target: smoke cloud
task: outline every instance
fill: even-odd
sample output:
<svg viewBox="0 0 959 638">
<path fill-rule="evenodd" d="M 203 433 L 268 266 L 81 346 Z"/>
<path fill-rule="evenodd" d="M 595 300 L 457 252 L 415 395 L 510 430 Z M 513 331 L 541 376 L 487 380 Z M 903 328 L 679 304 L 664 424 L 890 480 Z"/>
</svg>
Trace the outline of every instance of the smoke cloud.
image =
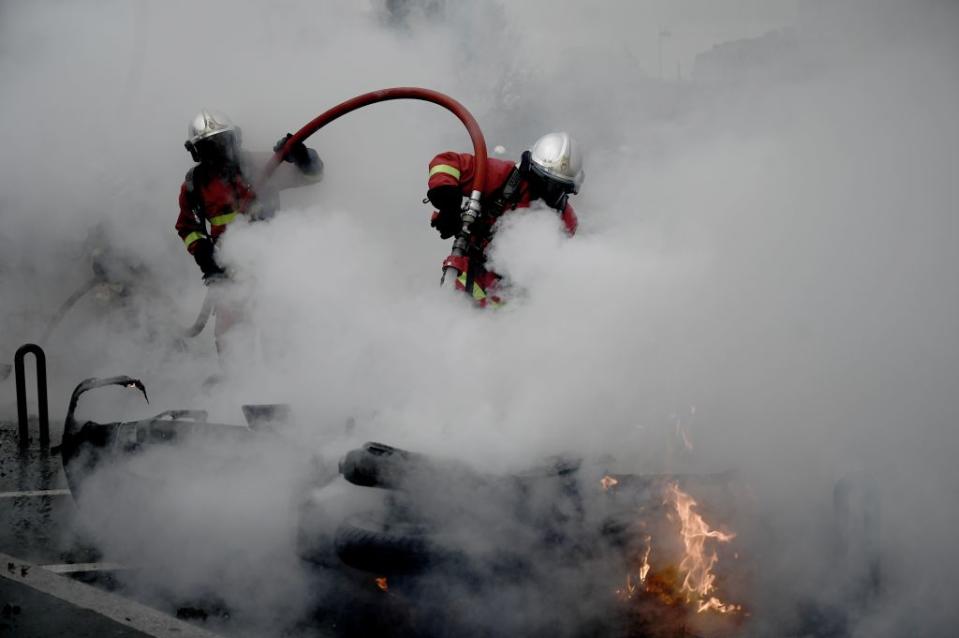
<svg viewBox="0 0 959 638">
<path fill-rule="evenodd" d="M 123 288 L 99 288 L 67 314 L 46 343 L 52 396 L 65 398 L 80 378 L 126 373 L 145 380 L 153 403 L 145 407 L 115 389 L 83 398 L 86 415 L 100 421 L 139 418 L 170 407 L 207 407 L 213 420 L 239 424 L 241 403 L 289 402 L 297 424 L 279 444 L 219 449 L 220 462 L 179 447 L 138 458 L 138 469 L 173 476 L 149 501 L 134 500 L 119 478 L 111 502 L 91 505 L 84 518 L 108 556 L 157 564 L 180 558 L 135 586 L 185 597 L 215 593 L 232 607 L 252 598 L 254 634 L 304 610 L 327 582 L 296 561 L 296 501 L 316 475 L 330 476 L 341 453 L 369 439 L 458 460 L 492 473 L 518 472 L 558 453 L 582 456 L 589 466 L 647 473 L 737 471 L 752 504 L 723 524 L 736 530 L 751 573 L 746 631 L 754 635 L 945 636 L 959 623 L 949 584 L 958 567 L 952 532 L 959 521 L 955 381 L 959 372 L 956 224 L 959 85 L 956 6 L 949 2 L 728 2 L 502 3 L 490 0 L 468 4 L 415 2 L 398 17 L 383 3 L 100 2 L 0 4 L 0 283 L 3 356 L 38 336 L 63 300 L 90 277 L 91 251 L 107 251 Z M 282 193 L 283 211 L 271 222 L 233 226 L 219 249 L 248 311 L 221 361 L 209 334 L 178 344 L 204 297 L 198 271 L 173 231 L 177 190 L 190 163 L 181 145 L 188 121 L 202 106 L 224 110 L 240 125 L 247 148 L 264 149 L 329 106 L 369 89 L 417 84 L 450 93 L 476 114 L 491 147 L 502 144 L 512 159 L 547 130 L 567 129 L 588 148 L 583 192 L 572 199 L 582 224 L 576 238 L 566 239 L 554 214 L 536 207 L 505 218 L 490 254 L 511 285 L 511 300 L 501 311 L 480 312 L 436 286 L 448 248 L 429 227 L 424 197 L 426 164 L 437 151 L 469 148 L 456 119 L 428 104 L 388 103 L 349 115 L 310 139 L 327 164 L 323 184 Z M 834 486 L 845 478 L 858 494 L 878 492 L 880 517 L 866 534 L 878 544 L 882 586 L 866 605 L 851 601 L 833 554 Z M 468 617 L 482 625 L 495 610 L 521 604 L 536 613 L 535 591 L 510 589 L 472 599 Z M 375 505 L 371 491 L 334 481 L 331 520 Z M 826 633 L 822 610 L 849 609 L 842 633 Z M 10 381 L 0 386 L 0 408 L 12 415 L 15 395 Z"/>
</svg>

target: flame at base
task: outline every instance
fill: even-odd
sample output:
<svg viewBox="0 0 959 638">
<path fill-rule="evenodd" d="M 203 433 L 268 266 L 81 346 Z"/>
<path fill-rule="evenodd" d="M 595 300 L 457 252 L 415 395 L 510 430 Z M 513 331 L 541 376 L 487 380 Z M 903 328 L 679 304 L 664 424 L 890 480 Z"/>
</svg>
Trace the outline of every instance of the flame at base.
<svg viewBox="0 0 959 638">
<path fill-rule="evenodd" d="M 712 529 L 695 509 L 697 502 L 674 482 L 666 485 L 664 504 L 673 508 L 680 527 L 679 532 L 682 543 L 683 553 L 678 565 L 652 570 L 650 560 L 653 538 L 648 535 L 643 537 L 643 548 L 638 567 L 627 574 L 625 586 L 616 590 L 616 594 L 625 601 L 643 593 L 667 606 L 687 605 L 698 614 L 709 612 L 730 614 L 744 611 L 742 605 L 723 602 L 718 595 L 714 569 L 719 559 L 716 550 L 707 550 L 707 543 L 726 543 L 735 538 L 735 534 Z M 670 520 L 675 520 L 672 515 L 667 515 Z"/>
<path fill-rule="evenodd" d="M 649 574 L 651 567 L 648 561 L 651 551 L 651 536 L 644 536 L 644 548 L 642 562 L 637 573 L 638 578 L 636 583 L 633 582 L 633 575 L 627 572 L 625 587 L 616 590 L 616 594 L 624 599 L 629 599 L 640 590 L 638 586 L 646 584 L 646 580 Z"/>
<path fill-rule="evenodd" d="M 735 538 L 735 534 L 728 534 L 710 528 L 700 514 L 692 509 L 698 504 L 690 495 L 680 490 L 676 483 L 672 483 L 667 486 L 667 503 L 672 503 L 676 509 L 681 525 L 681 534 L 685 550 L 684 556 L 679 566 L 680 572 L 685 574 L 681 589 L 688 603 L 696 604 L 698 613 L 710 610 L 726 613 L 742 610 L 739 605 L 725 604 L 714 595 L 716 574 L 712 571 L 719 558 L 715 550 L 707 555 L 706 540 L 713 539 L 719 542 L 728 542 Z"/>
</svg>

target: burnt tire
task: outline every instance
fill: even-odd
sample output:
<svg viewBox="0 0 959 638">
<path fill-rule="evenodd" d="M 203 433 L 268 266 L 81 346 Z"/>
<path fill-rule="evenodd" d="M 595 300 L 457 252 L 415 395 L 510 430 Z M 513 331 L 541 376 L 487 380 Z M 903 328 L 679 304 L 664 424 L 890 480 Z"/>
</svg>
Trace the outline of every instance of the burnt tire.
<svg viewBox="0 0 959 638">
<path fill-rule="evenodd" d="M 387 524 L 381 518 L 369 514 L 350 517 L 339 526 L 334 537 L 334 545 L 337 556 L 350 567 L 378 574 L 402 574 L 419 572 L 436 562 L 440 557 L 441 553 L 425 526 L 412 523 Z"/>
<path fill-rule="evenodd" d="M 401 449 L 375 442 L 368 442 L 359 448 L 348 452 L 340 462 L 339 471 L 348 482 L 361 486 L 395 489 L 401 486 L 413 470 L 425 463 L 423 457 Z"/>
</svg>

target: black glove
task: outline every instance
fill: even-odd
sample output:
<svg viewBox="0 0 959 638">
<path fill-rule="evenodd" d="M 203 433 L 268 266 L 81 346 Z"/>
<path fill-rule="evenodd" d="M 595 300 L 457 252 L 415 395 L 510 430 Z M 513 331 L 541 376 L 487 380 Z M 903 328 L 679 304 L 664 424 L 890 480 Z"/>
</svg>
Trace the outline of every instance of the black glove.
<svg viewBox="0 0 959 638">
<path fill-rule="evenodd" d="M 214 258 L 214 247 L 212 241 L 205 239 L 201 239 L 196 242 L 196 247 L 193 254 L 196 262 L 200 268 L 204 275 L 204 282 L 208 277 L 212 277 L 218 275 L 224 275 L 225 271 L 216 262 Z"/>
<path fill-rule="evenodd" d="M 457 234 L 463 226 L 459 209 L 446 209 L 435 212 L 431 220 L 431 226 L 438 230 L 442 239 L 447 239 Z"/>
<path fill-rule="evenodd" d="M 203 276 L 203 282 L 207 287 L 228 281 L 228 276 L 222 269 L 218 272 L 205 273 Z"/>
<path fill-rule="evenodd" d="M 312 158 L 309 150 L 301 140 L 292 147 L 284 157 L 284 161 L 293 163 L 299 167 L 305 167 L 312 164 Z M 292 133 L 287 133 L 284 137 L 277 141 L 273 148 L 274 153 L 281 151 L 289 139 L 293 137 Z"/>
<path fill-rule="evenodd" d="M 450 185 L 443 185 L 428 190 L 427 195 L 427 199 L 440 211 L 456 209 L 460 208 L 463 196 L 458 186 Z"/>
</svg>

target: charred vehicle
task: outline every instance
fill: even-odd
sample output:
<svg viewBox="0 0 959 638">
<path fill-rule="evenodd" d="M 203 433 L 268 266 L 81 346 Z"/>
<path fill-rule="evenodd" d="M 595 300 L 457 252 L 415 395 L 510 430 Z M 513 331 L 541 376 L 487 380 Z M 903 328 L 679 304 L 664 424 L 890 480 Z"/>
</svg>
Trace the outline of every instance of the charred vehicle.
<svg viewBox="0 0 959 638">
<path fill-rule="evenodd" d="M 80 397 L 90 390 L 110 386 L 119 386 L 138 390 L 148 402 L 146 389 L 141 380 L 126 376 L 117 376 L 103 379 L 91 378 L 80 383 L 72 393 L 64 426 L 62 443 L 53 450 L 60 454 L 65 474 L 71 490 L 75 495 L 80 493 L 87 478 L 99 468 L 116 464 L 156 446 L 172 445 L 188 439 L 192 441 L 203 440 L 215 443 L 252 443 L 259 437 L 271 437 L 275 426 L 289 419 L 289 407 L 285 405 L 242 405 L 248 425 L 233 425 L 207 422 L 207 411 L 184 409 L 168 410 L 146 419 L 127 422 L 98 423 L 93 421 L 79 421 L 75 414 Z"/>
<path fill-rule="evenodd" d="M 697 504 L 685 490 L 698 490 L 733 504 L 735 473 L 704 475 L 650 475 L 610 474 L 598 466 L 572 457 L 554 457 L 527 471 L 504 475 L 482 472 L 459 461 L 438 459 L 377 443 L 368 443 L 345 454 L 338 469 L 349 484 L 383 491 L 383 506 L 348 518 L 338 525 L 331 544 L 340 563 L 367 573 L 370 582 L 384 592 L 413 602 L 410 623 L 425 635 L 606 635 L 661 636 L 728 635 L 747 617 L 743 607 L 725 596 L 742 595 L 746 581 L 719 575 L 719 555 L 735 554 L 734 533 L 711 529 L 696 510 Z M 329 565 L 329 547 L 304 542 L 303 557 Z M 469 601 L 500 601 L 493 616 L 479 611 L 486 605 L 478 603 L 472 612 L 447 613 L 441 610 L 461 609 Z M 311 518 L 324 517 L 324 510 L 305 509 L 303 528 L 311 528 Z"/>
<path fill-rule="evenodd" d="M 560 636 L 712 637 L 740 635 L 748 629 L 752 581 L 746 529 L 738 534 L 730 525 L 751 516 L 738 474 L 632 474 L 609 472 L 603 464 L 572 457 L 554 457 L 527 471 L 504 474 L 488 472 L 459 460 L 436 458 L 371 441 L 342 455 L 337 471 L 315 472 L 309 489 L 286 497 L 301 500 L 296 531 L 300 558 L 336 585 L 318 600 L 311 618 L 298 621 L 325 628 L 336 635 L 433 636 L 541 635 Z M 74 415 L 79 396 L 93 388 L 116 384 L 146 392 L 141 381 L 128 377 L 83 381 L 73 393 L 60 452 L 71 489 L 82 497 L 87 480 L 101 468 L 117 465 L 150 449 L 196 439 L 252 445 L 284 436 L 278 426 L 290 417 L 286 405 L 243 406 L 248 426 L 208 423 L 203 411 L 171 410 L 143 420 L 111 423 L 79 422 Z M 842 636 L 842 623 L 833 622 L 808 635 Z M 836 490 L 848 511 L 849 485 Z M 331 505 L 330 498 L 353 502 L 351 507 Z M 377 496 L 358 509 L 355 504 L 371 493 Z"/>
</svg>

